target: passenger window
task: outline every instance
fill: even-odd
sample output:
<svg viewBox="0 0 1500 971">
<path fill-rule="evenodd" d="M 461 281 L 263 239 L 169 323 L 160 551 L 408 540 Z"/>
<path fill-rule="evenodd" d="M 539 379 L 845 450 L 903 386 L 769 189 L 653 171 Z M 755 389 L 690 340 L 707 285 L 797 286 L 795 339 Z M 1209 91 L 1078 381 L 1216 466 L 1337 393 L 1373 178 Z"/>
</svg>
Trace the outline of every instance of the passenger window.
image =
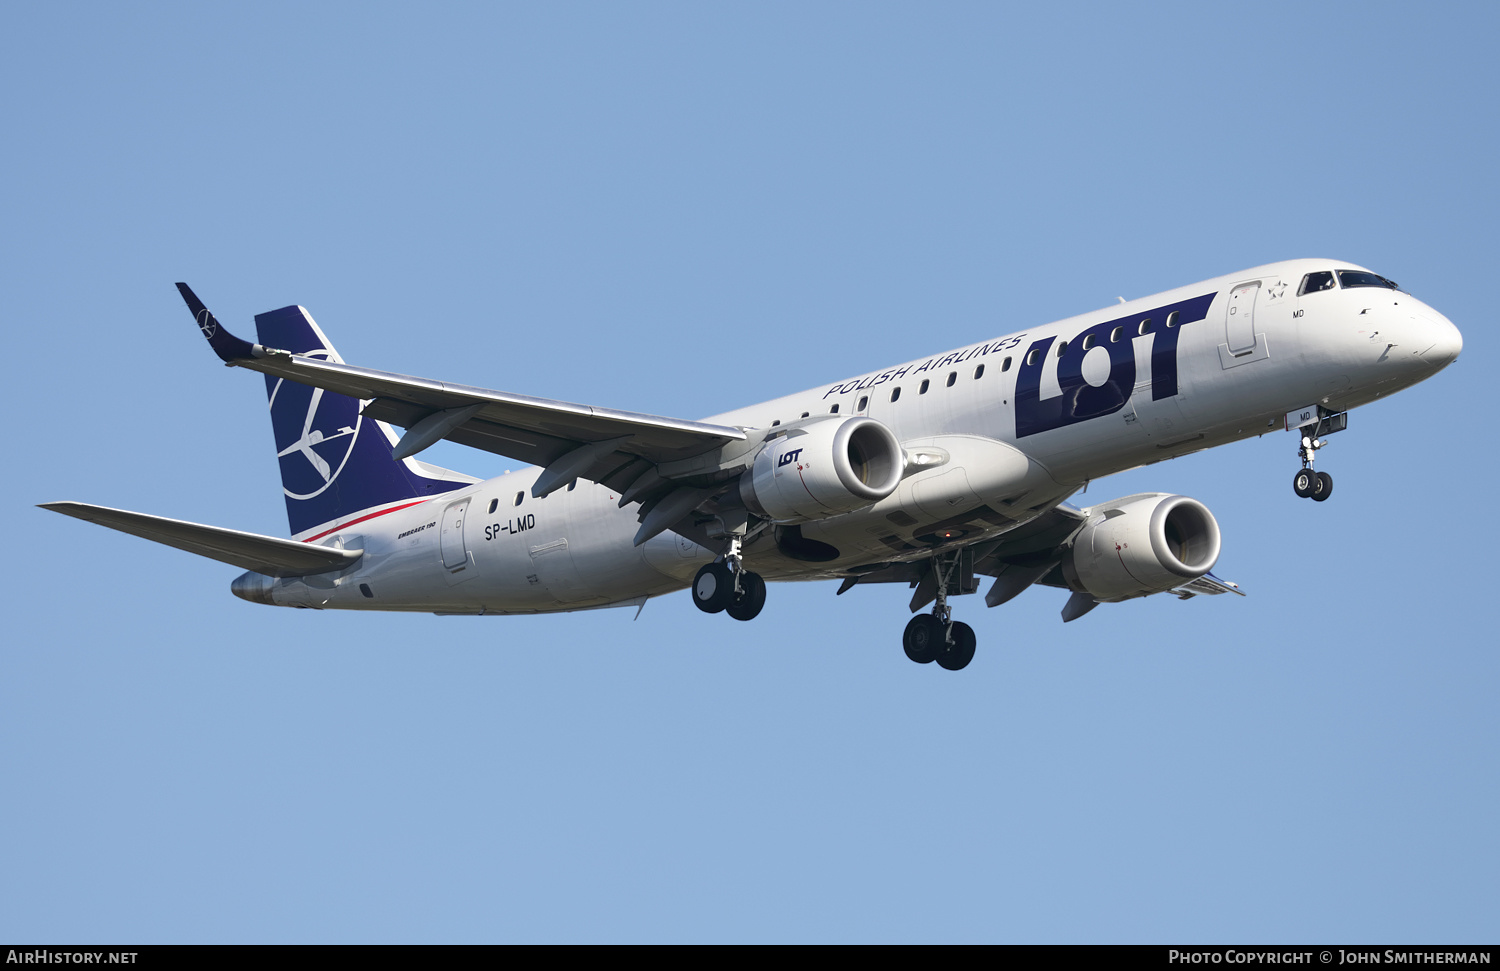
<svg viewBox="0 0 1500 971">
<path fill-rule="evenodd" d="M 896 387 L 891 391 L 890 401 L 893 403 L 899 399 L 901 390 L 900 387 Z"/>
<path fill-rule="evenodd" d="M 930 381 L 924 378 L 919 388 L 919 394 L 926 394 L 930 385 Z"/>
<path fill-rule="evenodd" d="M 831 409 L 830 414 L 835 414 L 839 413 L 840 407 L 838 404 L 834 404 Z"/>
<path fill-rule="evenodd" d="M 1117 326 L 1111 331 L 1110 338 L 1110 342 L 1115 343 L 1119 342 L 1123 335 L 1124 326 Z"/>
<path fill-rule="evenodd" d="M 1334 289 L 1336 285 L 1332 271 L 1320 271 L 1307 274 L 1304 278 L 1298 291 L 1299 296 L 1311 293 Z"/>
<path fill-rule="evenodd" d="M 985 364 L 981 364 L 976 367 L 974 374 L 974 379 L 977 380 L 983 377 L 985 368 Z"/>
<path fill-rule="evenodd" d="M 1040 349 L 1033 349 L 1028 354 L 1026 358 L 1026 363 L 1030 366 L 1035 366 L 1039 361 L 1041 354 Z"/>
<path fill-rule="evenodd" d="M 857 408 L 858 413 L 866 410 L 868 403 L 868 396 L 862 396 L 859 400 Z"/>
<path fill-rule="evenodd" d="M 1138 327 L 1138 335 L 1144 335 L 1150 333 L 1152 330 L 1152 322 L 1150 318 L 1146 318 L 1141 321 Z"/>
<path fill-rule="evenodd" d="M 1083 339 L 1082 348 L 1086 351 L 1091 349 L 1095 346 L 1096 340 L 1095 335 L 1089 334 Z"/>
<path fill-rule="evenodd" d="M 1069 346 L 1069 342 L 1065 341 L 1060 341 L 1057 346 L 1056 355 L 1059 359 L 1063 355 Z"/>
<path fill-rule="evenodd" d="M 488 507 L 488 513 L 492 514 L 496 511 L 498 504 L 498 497 L 492 499 Z"/>
<path fill-rule="evenodd" d="M 517 492 L 514 503 L 514 505 L 518 507 L 522 504 L 524 496 L 524 492 Z"/>
<path fill-rule="evenodd" d="M 955 384 L 957 375 L 956 376 L 956 372 L 950 372 L 947 379 L 946 384 L 947 387 L 951 387 Z"/>
<path fill-rule="evenodd" d="M 1012 362 L 1012 358 L 1008 356 L 1003 359 L 1001 371 L 1006 372 L 1010 369 Z"/>
<path fill-rule="evenodd" d="M 571 480 L 566 488 L 566 491 L 572 491 L 576 488 L 577 480 Z"/>
<path fill-rule="evenodd" d="M 1169 329 L 1176 328 L 1179 312 L 1177 311 L 1171 311 L 1165 321 L 1165 327 Z"/>
</svg>

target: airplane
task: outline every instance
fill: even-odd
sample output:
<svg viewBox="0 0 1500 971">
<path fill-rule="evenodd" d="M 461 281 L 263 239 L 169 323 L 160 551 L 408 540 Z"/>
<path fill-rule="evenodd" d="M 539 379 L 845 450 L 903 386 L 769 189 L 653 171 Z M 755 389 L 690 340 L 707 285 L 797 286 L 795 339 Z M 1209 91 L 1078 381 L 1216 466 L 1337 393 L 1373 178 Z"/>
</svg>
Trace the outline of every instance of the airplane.
<svg viewBox="0 0 1500 971">
<path fill-rule="evenodd" d="M 1038 585 L 1066 590 L 1062 621 L 1074 621 L 1100 604 L 1165 593 L 1187 597 L 1244 592 L 1212 574 L 1222 548 L 1218 524 L 1204 503 L 1182 495 L 1138 493 L 1079 508 L 1065 501 L 1093 479 L 1284 428 L 1298 436 L 1294 494 L 1320 502 L 1332 496 L 1333 478 L 1313 465 L 1327 435 L 1347 429 L 1347 411 L 1423 381 L 1459 357 L 1463 337 L 1450 321 L 1379 274 L 1347 262 L 1307 259 L 1269 264 L 860 375 L 695 422 L 445 383 L 345 364 L 305 309 L 295 305 L 255 316 L 256 344 L 227 331 L 185 283 L 176 284 L 208 344 L 224 363 L 264 374 L 291 534 L 285 539 L 76 502 L 45 502 L 44 508 L 238 566 L 231 592 L 249 602 L 298 608 L 417 611 L 446 615 L 529 614 L 631 606 L 687 587 L 698 608 L 746 622 L 762 612 L 768 581 L 839 580 L 839 595 L 858 584 L 901 583 L 912 591 L 902 648 L 910 660 L 960 670 L 976 655 L 976 633 L 954 617 L 949 598 L 978 592 L 982 577 L 994 578 L 982 600 L 993 608 Z M 485 481 L 426 463 L 415 456 L 443 439 L 510 457 L 532 467 Z"/>
</svg>

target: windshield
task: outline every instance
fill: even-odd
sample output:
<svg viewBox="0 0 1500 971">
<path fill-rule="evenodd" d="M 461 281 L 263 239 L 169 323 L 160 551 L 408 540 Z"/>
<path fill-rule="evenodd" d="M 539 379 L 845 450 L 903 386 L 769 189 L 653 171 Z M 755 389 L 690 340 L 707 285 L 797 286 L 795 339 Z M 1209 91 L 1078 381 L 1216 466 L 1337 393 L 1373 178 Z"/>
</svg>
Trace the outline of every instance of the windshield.
<svg viewBox="0 0 1500 971">
<path fill-rule="evenodd" d="M 1307 274 L 1304 278 L 1298 292 L 1299 296 L 1315 292 L 1332 289 L 1336 286 L 1332 271 L 1321 271 Z"/>
<path fill-rule="evenodd" d="M 1401 289 L 1395 282 L 1377 274 L 1361 270 L 1341 269 L 1336 271 L 1337 279 L 1334 271 L 1319 271 L 1306 274 L 1298 290 L 1298 296 L 1334 289 L 1340 287 L 1347 289 L 1372 287 L 1394 290 Z"/>
<path fill-rule="evenodd" d="M 1395 282 L 1376 274 L 1367 271 L 1353 270 L 1338 270 L 1340 285 L 1344 288 L 1376 287 L 1394 290 L 1400 290 Z"/>
</svg>

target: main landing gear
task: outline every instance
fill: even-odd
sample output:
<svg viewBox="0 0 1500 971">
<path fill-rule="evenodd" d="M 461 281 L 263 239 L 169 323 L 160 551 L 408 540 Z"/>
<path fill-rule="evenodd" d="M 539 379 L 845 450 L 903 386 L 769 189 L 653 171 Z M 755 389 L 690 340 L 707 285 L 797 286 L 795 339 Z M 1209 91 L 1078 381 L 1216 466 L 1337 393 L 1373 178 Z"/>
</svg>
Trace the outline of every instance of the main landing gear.
<svg viewBox="0 0 1500 971">
<path fill-rule="evenodd" d="M 915 615 L 908 624 L 903 635 L 903 647 L 908 658 L 917 663 L 929 663 L 935 661 L 944 669 L 956 671 L 966 667 L 974 657 L 977 645 L 976 635 L 969 625 L 951 620 L 951 615 L 945 618 L 935 610 L 933 613 Z"/>
<path fill-rule="evenodd" d="M 740 541 L 735 539 L 724 557 L 700 568 L 693 581 L 692 590 L 694 603 L 706 613 L 724 612 L 736 620 L 749 621 L 760 613 L 766 601 L 766 583 L 760 575 L 744 570 L 740 552 Z"/>
<path fill-rule="evenodd" d="M 903 633 L 903 648 L 908 658 L 914 662 L 923 664 L 935 661 L 946 670 L 959 671 L 972 662 L 977 646 L 977 637 L 969 625 L 951 620 L 951 609 L 947 603 L 950 582 L 959 565 L 959 553 L 934 556 L 932 568 L 936 575 L 936 599 L 932 613 L 913 616 Z"/>
</svg>

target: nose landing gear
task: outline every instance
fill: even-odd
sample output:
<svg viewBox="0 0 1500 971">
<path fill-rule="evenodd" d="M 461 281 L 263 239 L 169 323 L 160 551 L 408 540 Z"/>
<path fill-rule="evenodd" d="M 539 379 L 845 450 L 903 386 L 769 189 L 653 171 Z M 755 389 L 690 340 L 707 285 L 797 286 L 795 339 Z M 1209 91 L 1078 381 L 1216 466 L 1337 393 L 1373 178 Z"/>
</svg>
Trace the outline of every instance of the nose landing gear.
<svg viewBox="0 0 1500 971">
<path fill-rule="evenodd" d="M 1320 502 L 1325 501 L 1332 495 L 1333 481 L 1331 474 L 1316 471 L 1312 468 L 1316 452 L 1327 445 L 1327 441 L 1317 436 L 1344 430 L 1347 426 L 1347 413 L 1332 413 L 1318 405 L 1316 409 L 1317 420 L 1310 420 L 1300 429 L 1303 433 L 1300 439 L 1298 455 L 1303 467 L 1293 476 L 1293 491 L 1299 498 L 1309 498 Z"/>
</svg>

